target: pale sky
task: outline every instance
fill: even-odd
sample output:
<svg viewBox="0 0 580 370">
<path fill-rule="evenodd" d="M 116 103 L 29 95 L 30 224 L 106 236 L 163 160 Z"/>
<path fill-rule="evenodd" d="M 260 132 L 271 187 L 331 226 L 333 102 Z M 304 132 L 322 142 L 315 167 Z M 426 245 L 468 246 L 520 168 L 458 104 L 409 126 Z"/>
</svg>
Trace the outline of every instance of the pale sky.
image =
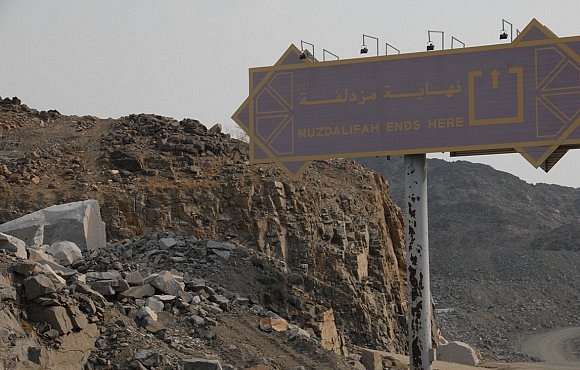
<svg viewBox="0 0 580 370">
<path fill-rule="evenodd" d="M 446 47 L 452 35 L 471 46 L 501 43 L 499 36 L 502 18 L 512 23 L 515 29 L 522 29 L 535 17 L 559 36 L 580 35 L 580 0 L 456 1 L 319 1 L 213 0 L 209 1 L 93 0 L 52 0 L 48 1 L 0 0 L 0 96 L 18 96 L 28 105 L 41 110 L 56 109 L 64 114 L 91 115 L 115 118 L 133 113 L 154 113 L 181 119 L 187 117 L 198 119 L 208 127 L 218 122 L 231 129 L 236 125 L 230 117 L 248 95 L 248 68 L 272 65 L 292 43 L 300 47 L 300 39 L 314 44 L 317 58 L 322 59 L 322 48 L 339 55 L 341 59 L 361 57 L 360 52 L 362 33 L 380 38 L 380 55 L 383 55 L 386 41 L 406 53 L 426 50 L 427 30 L 444 30 Z M 542 182 L 580 187 L 580 149 L 568 153 L 548 174 L 534 168 L 519 155 L 466 157 L 460 158 L 486 163 L 533 183 Z M 375 55 L 374 44 L 369 44 L 369 55 Z"/>
</svg>

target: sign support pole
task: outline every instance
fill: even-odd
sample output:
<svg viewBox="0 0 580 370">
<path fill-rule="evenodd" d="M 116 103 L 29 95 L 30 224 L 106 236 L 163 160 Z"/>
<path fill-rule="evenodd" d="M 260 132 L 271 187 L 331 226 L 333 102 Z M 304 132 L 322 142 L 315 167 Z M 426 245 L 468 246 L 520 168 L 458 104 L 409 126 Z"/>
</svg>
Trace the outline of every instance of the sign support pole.
<svg viewBox="0 0 580 370">
<path fill-rule="evenodd" d="M 405 177 L 406 224 L 407 228 L 406 239 L 407 248 L 406 261 L 407 265 L 408 309 L 409 314 L 408 327 L 408 335 L 410 370 L 432 370 L 431 314 L 431 303 L 428 238 L 428 212 L 427 191 L 426 154 L 404 155 Z"/>
</svg>

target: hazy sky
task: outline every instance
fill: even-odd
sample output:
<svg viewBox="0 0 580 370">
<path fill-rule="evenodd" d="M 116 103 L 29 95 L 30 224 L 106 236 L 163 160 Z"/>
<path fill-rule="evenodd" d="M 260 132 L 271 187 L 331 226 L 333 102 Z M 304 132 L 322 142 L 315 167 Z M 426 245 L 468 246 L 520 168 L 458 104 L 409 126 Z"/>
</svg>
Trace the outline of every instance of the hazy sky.
<svg viewBox="0 0 580 370">
<path fill-rule="evenodd" d="M 248 68 L 272 65 L 292 42 L 299 46 L 301 39 L 315 44 L 317 57 L 324 47 L 344 59 L 358 57 L 363 33 L 379 37 L 382 55 L 387 41 L 405 53 L 425 50 L 428 29 L 445 31 L 447 46 L 452 35 L 471 46 L 500 43 L 498 38 L 502 17 L 521 30 L 535 17 L 559 36 L 580 35 L 580 0 L 458 1 L 291 1 L 214 0 L 210 1 L 85 0 L 51 1 L 0 0 L 0 96 L 18 96 L 29 106 L 39 109 L 56 109 L 65 114 L 117 117 L 133 113 L 147 112 L 180 118 L 196 118 L 208 126 L 218 122 L 230 127 L 235 125 L 230 117 L 248 94 Z M 545 182 L 580 187 L 580 150 L 570 152 L 547 174 L 535 169 L 519 155 L 484 156 L 461 158 L 486 163 L 514 174 L 530 182 Z M 375 51 L 369 43 L 370 55 Z"/>
</svg>

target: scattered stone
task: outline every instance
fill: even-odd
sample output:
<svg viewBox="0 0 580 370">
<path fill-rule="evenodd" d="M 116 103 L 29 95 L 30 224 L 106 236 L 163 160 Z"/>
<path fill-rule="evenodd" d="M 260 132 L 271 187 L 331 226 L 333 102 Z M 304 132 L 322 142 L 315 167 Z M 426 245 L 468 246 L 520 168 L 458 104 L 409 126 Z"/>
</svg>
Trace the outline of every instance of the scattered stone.
<svg viewBox="0 0 580 370">
<path fill-rule="evenodd" d="M 31 301 L 38 297 L 40 297 L 58 291 L 62 286 L 57 286 L 54 281 L 47 276 L 43 274 L 32 276 L 25 280 L 23 284 L 24 284 L 25 292 L 27 300 Z"/>
<path fill-rule="evenodd" d="M 225 311 L 227 311 L 229 307 L 230 301 L 225 297 L 222 295 L 216 294 L 210 296 L 210 301 L 218 304 L 221 309 Z"/>
<path fill-rule="evenodd" d="M 167 294 L 177 296 L 184 292 L 184 288 L 183 283 L 179 283 L 169 271 L 163 271 L 159 273 L 147 278 L 145 281 L 150 283 L 153 286 L 158 289 L 162 292 Z"/>
<path fill-rule="evenodd" d="M 154 320 L 152 321 L 157 321 L 157 314 L 150 307 L 146 306 L 139 309 L 135 314 L 136 318 L 142 320 L 146 318 L 150 318 Z"/>
<path fill-rule="evenodd" d="M 155 289 L 152 285 L 148 284 L 142 284 L 144 285 L 135 286 L 131 287 L 128 289 L 124 291 L 120 292 L 120 296 L 134 298 L 134 299 L 148 297 L 153 296 L 155 293 Z"/>
<path fill-rule="evenodd" d="M 13 236 L 0 232 L 0 250 L 5 250 L 18 257 L 25 259 L 27 258 L 26 247 L 25 242 Z"/>
<path fill-rule="evenodd" d="M 222 125 L 219 123 L 217 123 L 211 127 L 208 131 L 208 134 L 213 135 L 218 134 L 222 132 Z"/>
<path fill-rule="evenodd" d="M 90 283 L 90 287 L 94 290 L 100 294 L 104 296 L 111 296 L 115 294 L 116 292 L 115 287 L 118 286 L 118 280 L 100 280 Z"/>
<path fill-rule="evenodd" d="M 162 355 L 155 351 L 147 349 L 139 349 L 135 355 L 133 359 L 140 362 L 145 368 L 150 369 L 157 366 L 161 365 L 163 359 Z"/>
<path fill-rule="evenodd" d="M 220 361 L 216 360 L 212 360 L 197 358 L 189 359 L 183 361 L 182 366 L 183 370 L 223 370 Z"/>
<path fill-rule="evenodd" d="M 44 270 L 38 265 L 38 264 L 32 261 L 28 260 L 22 260 L 24 261 L 19 261 L 14 264 L 13 266 L 13 270 L 17 273 L 26 277 L 39 273 Z"/>
<path fill-rule="evenodd" d="M 36 322 L 47 323 L 54 329 L 56 329 L 59 333 L 61 335 L 71 332 L 75 327 L 68 313 L 66 308 L 61 306 L 53 306 L 45 308 L 39 307 L 32 307 L 29 313 L 31 320 Z"/>
<path fill-rule="evenodd" d="M 161 238 L 159 241 L 159 245 L 161 249 L 168 249 L 176 245 L 177 243 L 177 241 L 175 239 L 171 238 Z"/>
<path fill-rule="evenodd" d="M 30 247 L 28 248 L 29 260 L 34 261 L 46 261 L 54 263 L 58 262 L 50 255 L 43 250 L 39 248 L 34 247 Z"/>
<path fill-rule="evenodd" d="M 141 273 L 138 271 L 132 271 L 126 273 L 124 278 L 130 286 L 136 286 L 143 285 L 143 279 Z"/>
<path fill-rule="evenodd" d="M 86 276 L 88 280 L 121 280 L 122 276 L 120 272 L 118 271 L 112 270 L 108 270 L 110 271 L 102 272 L 88 272 L 87 271 Z"/>
<path fill-rule="evenodd" d="M 145 306 L 150 308 L 153 312 L 157 313 L 163 311 L 164 307 L 164 303 L 160 300 L 154 297 L 148 297 L 146 301 Z"/>
<path fill-rule="evenodd" d="M 75 243 L 68 241 L 60 241 L 52 243 L 46 252 L 48 253 L 58 260 L 58 262 L 64 266 L 69 266 L 83 258 L 82 252 Z"/>
<path fill-rule="evenodd" d="M 212 249 L 212 252 L 217 255 L 224 259 L 224 260 L 228 260 L 230 258 L 231 254 L 231 252 L 227 250 L 216 249 Z"/>
</svg>

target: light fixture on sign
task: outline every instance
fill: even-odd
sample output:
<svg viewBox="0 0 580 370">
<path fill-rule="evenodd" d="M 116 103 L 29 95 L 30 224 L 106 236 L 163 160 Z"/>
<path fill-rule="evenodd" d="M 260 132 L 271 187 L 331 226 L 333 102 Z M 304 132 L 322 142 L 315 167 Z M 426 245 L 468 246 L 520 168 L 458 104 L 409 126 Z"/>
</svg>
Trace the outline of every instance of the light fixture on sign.
<svg viewBox="0 0 580 370">
<path fill-rule="evenodd" d="M 397 51 L 398 54 L 400 54 L 400 50 L 397 48 L 393 46 L 387 42 L 386 44 L 385 51 L 385 55 L 388 55 L 388 49 L 389 47 L 394 50 Z"/>
<path fill-rule="evenodd" d="M 311 61 L 314 61 L 314 45 L 308 42 L 301 40 L 301 50 L 302 52 L 299 57 L 301 60 L 309 58 Z M 311 46 L 312 50 L 312 53 L 307 49 L 304 48 L 304 44 Z"/>
<path fill-rule="evenodd" d="M 444 32 L 442 31 L 436 31 L 428 30 L 428 39 L 427 48 L 426 46 L 427 51 L 431 51 L 435 49 L 435 46 L 431 40 L 431 33 L 440 33 L 441 35 L 442 40 L 441 49 L 444 50 Z"/>
<path fill-rule="evenodd" d="M 325 49 L 323 49 L 323 61 L 325 61 L 325 57 L 326 53 L 327 53 L 333 56 L 338 60 L 340 59 L 337 55 Z"/>
<path fill-rule="evenodd" d="M 505 28 L 505 24 L 508 24 L 510 27 L 510 39 L 513 43 L 513 24 L 508 21 L 504 19 L 502 19 L 502 29 L 500 32 L 500 37 L 499 35 L 500 40 L 504 40 L 508 38 L 508 34 Z"/>
<path fill-rule="evenodd" d="M 377 56 L 379 56 L 379 39 L 375 37 L 363 34 L 362 37 L 362 44 L 360 52 L 361 54 L 365 54 L 368 53 L 368 48 L 365 43 L 365 38 L 370 38 L 376 40 L 376 48 Z"/>
<path fill-rule="evenodd" d="M 461 41 L 453 36 L 452 35 L 451 42 L 451 49 L 455 48 L 454 47 L 454 41 L 455 41 L 461 44 L 464 49 L 466 45 Z"/>
</svg>

